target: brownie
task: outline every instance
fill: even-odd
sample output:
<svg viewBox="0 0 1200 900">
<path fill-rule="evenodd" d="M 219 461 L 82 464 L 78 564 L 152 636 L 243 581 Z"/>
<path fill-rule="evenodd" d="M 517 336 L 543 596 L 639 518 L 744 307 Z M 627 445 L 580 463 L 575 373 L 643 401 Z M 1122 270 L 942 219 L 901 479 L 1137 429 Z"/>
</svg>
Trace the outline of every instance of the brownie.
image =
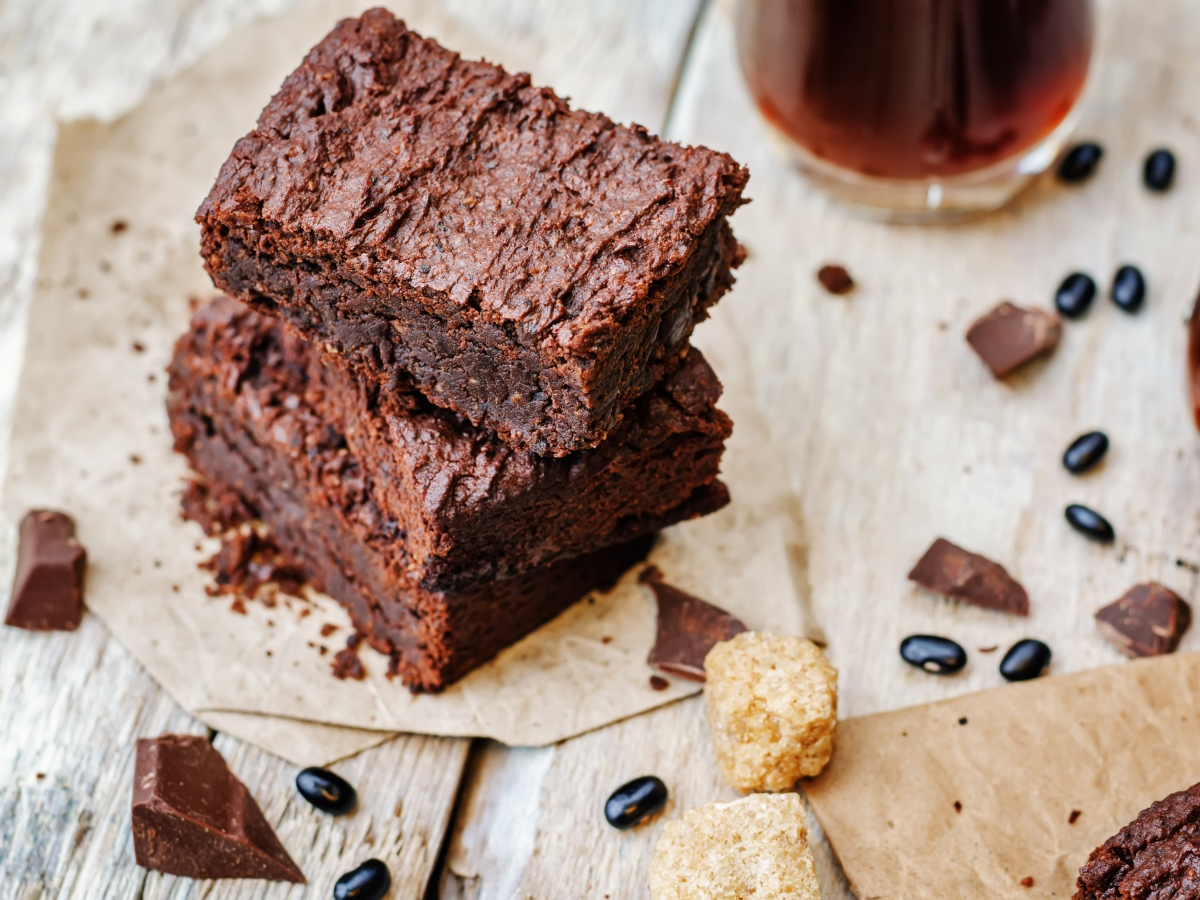
<svg viewBox="0 0 1200 900">
<path fill-rule="evenodd" d="M 1200 783 L 1154 803 L 1092 853 L 1080 871 L 1073 900 L 1110 900 L 1188 898 L 1200 896 Z"/>
<path fill-rule="evenodd" d="M 348 609 L 355 624 L 373 646 L 392 657 L 394 670 L 415 690 L 437 691 L 487 660 L 594 589 L 609 584 L 648 551 L 654 536 L 650 534 L 573 557 L 560 558 L 511 578 L 433 589 L 421 585 L 407 533 L 388 511 L 398 492 L 400 463 L 429 468 L 425 485 L 463 485 L 442 493 L 465 503 L 487 497 L 486 490 L 472 497 L 473 472 L 462 467 L 455 443 L 475 447 L 484 461 L 496 439 L 462 421 L 463 432 L 429 426 L 409 456 L 402 443 L 391 444 L 391 455 L 361 459 L 333 416 L 345 416 L 361 425 L 373 416 L 379 433 L 393 434 L 407 410 L 394 406 L 392 422 L 370 407 L 338 407 L 328 383 L 346 375 L 337 365 L 303 353 L 304 344 L 278 322 L 224 299 L 199 310 L 172 363 L 168 411 L 176 445 L 204 480 L 241 498 L 225 507 L 243 508 L 266 525 L 284 557 L 282 565 L 300 570 L 308 583 L 334 597 Z M 728 501 L 724 487 L 717 481 L 693 491 L 662 522 L 705 513 Z M 562 467 L 577 478 L 588 469 L 587 459 L 541 459 L 527 453 L 524 457 L 539 466 Z M 429 423 L 453 423 L 453 414 L 425 406 Z M 354 447 L 386 446 L 365 438 Z M 444 524 L 434 503 L 431 523 Z M 575 514 L 584 504 L 561 501 Z M 328 377 L 311 382 L 313 370 Z M 537 481 L 514 480 L 529 489 Z"/>
<path fill-rule="evenodd" d="M 295 453 L 329 457 L 321 476 L 361 490 L 362 503 L 353 513 L 371 527 L 368 534 L 388 544 L 393 565 L 429 589 L 446 589 L 523 574 L 549 562 L 632 539 L 726 504 L 729 495 L 718 478 L 720 458 L 732 424 L 715 406 L 721 384 L 698 351 L 692 350 L 680 369 L 633 405 L 611 437 L 598 447 L 555 459 L 515 449 L 450 411 L 431 405 L 409 385 L 381 391 L 377 379 L 356 377 L 339 358 L 326 355 L 281 322 L 225 297 L 199 309 L 187 334 L 179 341 L 171 372 L 171 402 L 214 420 L 210 428 L 246 429 L 260 445 L 283 440 Z M 338 469 L 345 457 L 357 459 L 362 471 L 352 479 Z"/>
<path fill-rule="evenodd" d="M 748 172 L 726 154 L 661 141 L 639 126 L 619 126 L 605 116 L 572 109 L 552 91 L 483 61 L 469 61 L 410 31 L 387 11 L 377 9 L 339 23 L 288 78 L 262 113 L 255 130 L 238 141 L 198 213 L 205 266 L 221 290 L 288 319 L 305 334 L 379 374 L 388 389 L 410 379 L 435 404 L 453 410 L 517 447 L 556 457 L 599 444 L 617 425 L 625 408 L 683 363 L 692 329 L 729 286 L 742 253 L 725 220 L 741 203 Z"/>
</svg>

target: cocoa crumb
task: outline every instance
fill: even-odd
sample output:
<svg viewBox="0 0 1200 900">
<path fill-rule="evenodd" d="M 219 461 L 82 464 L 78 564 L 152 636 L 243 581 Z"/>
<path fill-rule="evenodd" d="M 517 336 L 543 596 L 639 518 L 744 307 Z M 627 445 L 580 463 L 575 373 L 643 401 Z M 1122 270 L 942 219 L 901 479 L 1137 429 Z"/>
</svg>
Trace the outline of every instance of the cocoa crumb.
<svg viewBox="0 0 1200 900">
<path fill-rule="evenodd" d="M 334 676 L 340 680 L 350 679 L 361 680 L 365 678 L 365 670 L 354 648 L 349 647 L 337 652 L 332 663 L 332 669 Z"/>
<path fill-rule="evenodd" d="M 657 675 L 651 675 L 649 681 L 651 688 L 657 691 L 666 690 L 670 685 L 669 680 Z"/>
<path fill-rule="evenodd" d="M 321 626 L 320 633 L 321 637 L 327 637 L 334 633 L 339 627 L 331 623 L 326 623 Z"/>
<path fill-rule="evenodd" d="M 128 229 L 128 223 L 119 219 L 112 222 L 110 230 L 113 235 L 118 235 L 124 232 Z"/>
<path fill-rule="evenodd" d="M 1068 820 L 1068 824 L 1074 825 L 1082 814 L 1082 811 L 1077 809 L 1073 809 L 1070 814 Z"/>
<path fill-rule="evenodd" d="M 1026 888 L 1030 888 L 1034 886 L 1034 880 L 1032 876 L 1027 876 L 1022 878 L 1020 882 L 1021 885 Z"/>
<path fill-rule="evenodd" d="M 133 351 L 137 353 L 143 353 L 146 349 L 144 344 L 139 341 L 133 341 L 131 346 Z"/>
<path fill-rule="evenodd" d="M 817 274 L 817 278 L 826 291 L 835 295 L 843 295 L 851 291 L 855 286 L 853 279 L 843 266 L 828 264 L 821 267 Z"/>
<path fill-rule="evenodd" d="M 241 597 L 236 597 L 232 602 L 230 608 L 232 612 L 243 615 L 248 615 L 247 609 Z"/>
<path fill-rule="evenodd" d="M 954 803 L 954 808 L 956 813 L 961 813 L 963 807 L 960 801 L 956 800 Z"/>
</svg>

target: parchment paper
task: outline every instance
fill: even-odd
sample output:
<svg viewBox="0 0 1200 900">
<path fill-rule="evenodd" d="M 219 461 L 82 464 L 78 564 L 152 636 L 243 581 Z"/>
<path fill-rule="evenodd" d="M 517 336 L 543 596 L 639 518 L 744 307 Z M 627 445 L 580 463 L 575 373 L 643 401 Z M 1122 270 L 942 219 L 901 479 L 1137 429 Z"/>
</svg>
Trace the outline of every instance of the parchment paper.
<svg viewBox="0 0 1200 900">
<path fill-rule="evenodd" d="M 837 747 L 828 769 L 804 789 L 859 898 L 1071 897 L 1078 870 L 1092 850 L 1156 800 L 1200 781 L 1200 654 L 1182 654 L 1036 680 L 924 706 L 848 720 L 839 725 Z M 1019 882 L 1032 876 L 1032 890 Z"/>
<path fill-rule="evenodd" d="M 386 659 L 364 648 L 366 681 L 336 681 L 328 663 L 349 632 L 348 619 L 334 601 L 315 595 L 310 616 L 300 604 L 249 605 L 246 616 L 230 612 L 228 599 L 208 598 L 198 563 L 216 550 L 195 525 L 179 520 L 178 501 L 185 463 L 173 453 L 164 410 L 165 368 L 175 339 L 187 327 L 189 297 L 213 293 L 198 259 L 198 233 L 191 217 L 236 138 L 245 133 L 282 78 L 351 4 L 328 3 L 244 31 L 114 125 L 72 124 L 60 132 L 3 497 L 4 511 L 14 519 L 31 507 L 61 508 L 74 516 L 89 556 L 87 604 L 187 710 L 288 758 L 335 757 L 378 741 L 377 730 L 491 737 L 516 746 L 554 742 L 696 692 L 698 685 L 678 680 L 661 693 L 650 688 L 645 660 L 653 639 L 655 604 L 631 573 L 614 591 L 585 600 L 439 696 L 413 696 L 396 681 L 385 680 Z M 737 423 L 723 466 L 735 502 L 716 516 L 668 530 L 651 557 L 670 581 L 734 612 L 752 627 L 812 634 L 793 567 L 804 562 L 793 496 L 751 395 L 741 348 L 719 319 L 705 327 L 701 344 L 727 388 L 722 406 Z M 481 53 L 478 39 L 447 20 L 432 32 L 449 45 Z M 365 730 L 303 729 L 303 722 Z M 339 628 L 326 638 L 319 631 L 328 622 Z"/>
</svg>

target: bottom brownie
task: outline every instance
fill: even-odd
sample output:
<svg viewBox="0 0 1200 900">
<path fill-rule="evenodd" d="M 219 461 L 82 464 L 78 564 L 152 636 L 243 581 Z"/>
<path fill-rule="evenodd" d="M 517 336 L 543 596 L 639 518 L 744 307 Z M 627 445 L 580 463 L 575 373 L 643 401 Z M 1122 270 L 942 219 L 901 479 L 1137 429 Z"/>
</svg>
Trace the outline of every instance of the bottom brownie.
<svg viewBox="0 0 1200 900">
<path fill-rule="evenodd" d="M 1073 900 L 1183 900 L 1200 898 L 1200 783 L 1154 803 L 1092 853 L 1080 871 Z"/>
<path fill-rule="evenodd" d="M 238 509 L 227 493 L 235 492 L 248 513 L 265 524 L 288 565 L 300 569 L 309 585 L 334 597 L 348 610 L 356 628 L 374 648 L 391 656 L 393 669 L 413 691 L 438 691 L 483 663 L 595 589 L 611 586 L 625 570 L 644 557 L 654 541 L 653 535 L 541 567 L 521 576 L 450 591 L 425 590 L 396 560 L 395 542 L 381 531 L 370 507 L 370 477 L 346 448 L 294 430 L 308 427 L 322 436 L 327 426 L 312 417 L 295 416 L 292 429 L 250 429 L 234 409 L 213 408 L 212 394 L 188 393 L 185 385 L 176 384 L 169 410 L 177 447 L 228 509 Z M 720 505 L 723 496 L 695 498 L 698 514 Z"/>
</svg>

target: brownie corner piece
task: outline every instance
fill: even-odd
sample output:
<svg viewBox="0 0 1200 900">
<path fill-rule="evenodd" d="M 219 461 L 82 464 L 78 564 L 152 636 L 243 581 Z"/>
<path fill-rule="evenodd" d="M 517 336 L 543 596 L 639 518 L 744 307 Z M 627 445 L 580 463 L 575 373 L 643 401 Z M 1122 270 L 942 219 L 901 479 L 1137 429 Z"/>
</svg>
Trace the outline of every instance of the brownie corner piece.
<svg viewBox="0 0 1200 900">
<path fill-rule="evenodd" d="M 1073 900 L 1123 900 L 1127 898 L 1188 897 L 1200 894 L 1200 876 L 1197 872 L 1197 859 L 1200 855 L 1200 783 L 1154 803 L 1092 853 L 1079 872 Z"/>
<path fill-rule="evenodd" d="M 384 10 L 343 21 L 313 49 L 264 110 L 255 130 L 238 142 L 198 213 L 205 265 L 220 289 L 287 318 L 301 330 L 393 382 L 401 373 L 429 398 L 522 448 L 553 457 L 596 445 L 618 424 L 623 409 L 680 365 L 693 328 L 729 286 L 742 253 L 725 220 L 742 202 L 748 171 L 726 154 L 662 141 L 640 128 L 617 125 L 605 116 L 572 109 L 552 91 L 486 62 L 470 61 L 415 33 Z"/>
</svg>

